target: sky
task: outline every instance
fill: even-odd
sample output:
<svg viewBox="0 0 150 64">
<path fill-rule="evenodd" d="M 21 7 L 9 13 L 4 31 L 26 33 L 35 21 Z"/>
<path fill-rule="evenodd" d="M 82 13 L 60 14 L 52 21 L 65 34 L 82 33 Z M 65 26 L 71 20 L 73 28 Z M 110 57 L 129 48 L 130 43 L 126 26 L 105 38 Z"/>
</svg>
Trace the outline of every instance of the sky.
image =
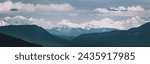
<svg viewBox="0 0 150 64">
<path fill-rule="evenodd" d="M 123 20 L 128 19 L 132 17 L 138 16 L 143 19 L 147 21 L 149 21 L 150 19 L 150 0 L 0 0 L 0 18 L 3 18 L 8 16 L 12 17 L 17 16 L 23 16 L 28 18 L 32 17 L 40 19 L 44 19 L 48 21 L 55 22 L 63 20 L 68 20 L 72 22 L 79 23 L 87 22 L 95 20 L 100 20 L 105 18 L 109 18 L 113 20 Z"/>
</svg>

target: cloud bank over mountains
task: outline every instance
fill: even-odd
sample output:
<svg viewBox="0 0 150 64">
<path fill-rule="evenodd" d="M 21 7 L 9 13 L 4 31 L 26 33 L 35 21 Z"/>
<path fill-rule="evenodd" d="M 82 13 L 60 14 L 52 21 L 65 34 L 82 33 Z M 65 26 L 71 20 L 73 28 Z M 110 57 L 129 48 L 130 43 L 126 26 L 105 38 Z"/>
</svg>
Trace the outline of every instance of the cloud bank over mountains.
<svg viewBox="0 0 150 64">
<path fill-rule="evenodd" d="M 123 20 L 115 21 L 109 18 L 105 18 L 100 20 L 95 20 L 89 21 L 82 23 L 78 24 L 80 23 L 75 23 L 68 20 L 63 20 L 56 22 L 47 21 L 43 19 L 38 19 L 34 18 L 30 17 L 32 18 L 27 18 L 23 16 L 17 16 L 13 17 L 6 17 L 0 20 L 0 26 L 15 25 L 36 25 L 42 27 L 46 29 L 51 29 L 57 27 L 63 28 L 65 26 L 66 28 L 66 26 L 70 28 L 80 28 L 88 30 L 90 29 L 97 28 L 112 28 L 122 30 L 127 30 L 131 28 L 135 28 L 140 26 L 148 22 L 150 21 L 147 21 L 137 16 L 133 17 L 129 19 Z"/>
<path fill-rule="evenodd" d="M 138 27 L 150 21 L 149 15 L 150 11 L 149 8 L 144 8 L 147 7 L 139 4 L 133 5 L 131 4 L 126 6 L 124 5 L 120 5 L 120 3 L 116 3 L 117 6 L 113 6 L 107 5 L 109 6 L 105 7 L 106 4 L 101 5 L 95 5 L 98 3 L 92 4 L 90 4 L 96 7 L 91 7 L 85 6 L 90 2 L 87 2 L 86 0 L 87 4 L 84 4 L 82 0 L 82 3 L 81 3 L 74 1 L 68 2 L 70 1 L 61 0 L 61 2 L 48 0 L 47 3 L 39 3 L 41 2 L 34 3 L 34 1 L 26 2 L 25 1 L 27 0 L 23 0 L 19 2 L 15 0 L 6 0 L 8 1 L 0 2 L 0 18 L 2 18 L 0 21 L 0 26 L 13 25 L 37 25 L 42 27 L 46 29 L 49 29 L 57 27 L 62 27 L 79 28 L 86 29 L 88 30 L 92 28 L 113 28 L 121 30 L 127 30 L 131 28 Z M 95 0 L 95 2 L 100 2 L 99 0 Z M 105 3 L 112 3 L 107 1 L 106 1 Z M 74 2 L 79 4 L 74 4 L 73 4 Z M 90 9 L 85 9 L 84 7 L 88 8 Z M 46 21 L 48 20 L 53 20 L 51 21 Z M 43 18 L 44 19 L 39 19 L 39 18 Z M 80 6 L 81 8 L 77 7 Z M 42 1 L 46 2 L 44 0 Z M 81 6 L 82 5 L 84 6 Z M 15 11 L 17 12 L 14 12 Z M 6 17 L 7 16 L 9 17 Z M 27 17 L 29 18 L 26 18 Z M 47 20 L 44 20 L 45 19 Z"/>
<path fill-rule="evenodd" d="M 36 12 L 40 11 L 41 12 L 56 11 L 69 11 L 74 9 L 71 5 L 67 3 L 59 4 L 35 4 L 29 3 L 15 2 L 15 3 L 9 0 L 8 1 L 2 2 L 0 4 L 0 12 L 10 11 L 14 9 L 16 9 L 16 11 L 25 11 Z"/>
<path fill-rule="evenodd" d="M 134 6 L 128 7 L 121 6 L 117 7 L 111 7 L 110 9 L 102 8 L 98 8 L 94 10 L 102 14 L 106 14 L 116 12 L 126 11 L 127 12 L 142 12 L 146 10 L 142 7 L 140 6 Z"/>
<path fill-rule="evenodd" d="M 80 8 L 76 6 L 84 7 L 88 7 L 84 5 L 83 6 L 79 6 L 85 3 L 83 3 L 73 4 L 72 3 L 67 1 L 60 2 L 54 1 L 56 2 L 50 1 L 46 2 L 48 3 L 43 3 L 37 2 L 39 3 L 35 3 L 32 1 L 28 2 L 22 1 L 10 0 L 6 0 L 8 1 L 4 1 L 0 2 L 0 12 L 1 14 L 0 18 L 2 18 L 6 16 L 15 16 L 19 15 L 27 17 L 34 17 L 39 18 L 39 17 L 50 20 L 55 20 L 57 21 L 61 19 L 69 19 L 71 21 L 79 21 L 77 22 L 88 21 L 98 19 L 107 18 L 118 17 L 120 18 L 124 16 L 124 18 L 123 19 L 128 16 L 128 17 L 139 16 L 143 18 L 144 17 L 148 19 L 149 14 L 150 12 L 149 8 L 144 8 L 147 7 L 139 4 L 135 5 L 127 5 L 127 6 L 118 4 L 120 5 L 114 4 L 118 6 L 112 6 L 102 7 L 106 5 L 106 4 L 103 4 L 103 6 L 99 5 L 98 5 L 94 7 L 89 7 L 89 9 L 81 8 Z M 95 0 L 99 2 L 101 1 L 97 0 Z M 95 5 L 97 4 L 96 2 Z M 107 1 L 105 2 L 107 3 Z M 116 18 L 115 20 L 117 20 Z M 79 19 L 80 18 L 82 19 Z"/>
</svg>

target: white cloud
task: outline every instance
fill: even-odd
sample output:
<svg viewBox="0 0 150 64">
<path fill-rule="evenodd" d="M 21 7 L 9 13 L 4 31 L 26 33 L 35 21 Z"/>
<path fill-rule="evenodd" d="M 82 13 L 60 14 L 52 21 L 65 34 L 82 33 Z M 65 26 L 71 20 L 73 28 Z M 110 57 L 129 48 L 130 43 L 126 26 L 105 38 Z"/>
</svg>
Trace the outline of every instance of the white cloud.
<svg viewBox="0 0 150 64">
<path fill-rule="evenodd" d="M 127 10 L 127 8 L 123 6 L 119 6 L 118 8 L 112 7 L 109 9 L 116 11 L 123 11 Z"/>
<path fill-rule="evenodd" d="M 144 11 L 145 9 L 143 7 L 139 6 L 131 6 L 130 8 L 130 6 L 126 8 L 127 7 L 121 6 L 117 7 L 119 8 L 113 7 L 109 8 L 112 10 L 119 11 L 134 11 L 132 12 Z"/>
<path fill-rule="evenodd" d="M 143 7 L 139 6 L 132 6 L 130 7 L 121 6 L 117 7 L 112 7 L 108 9 L 104 8 L 98 8 L 93 11 L 96 11 L 101 14 L 109 14 L 107 13 L 111 14 L 115 13 L 115 15 L 121 14 L 121 16 L 124 12 L 127 13 L 125 12 L 132 13 L 139 13 L 145 11 L 145 9 Z M 116 14 L 117 13 L 119 14 Z"/>
<path fill-rule="evenodd" d="M 107 14 L 111 12 L 107 9 L 103 8 L 98 8 L 94 10 L 102 14 Z"/>
<path fill-rule="evenodd" d="M 13 4 L 11 1 L 7 1 L 3 3 L 0 3 L 0 11 L 9 11 Z"/>
<path fill-rule="evenodd" d="M 128 7 L 127 10 L 130 11 L 136 12 L 137 11 L 144 11 L 144 8 L 140 6 L 131 6 L 133 7 Z"/>
<path fill-rule="evenodd" d="M 74 9 L 71 5 L 67 3 L 59 4 L 33 4 L 29 3 L 15 2 L 15 3 L 11 1 L 7 1 L 0 3 L 0 12 L 7 11 L 11 11 L 9 10 L 14 8 L 19 10 L 20 11 L 33 11 L 31 12 L 38 11 L 69 11 Z"/>
<path fill-rule="evenodd" d="M 118 9 L 121 10 L 125 10 L 127 9 L 123 6 L 119 6 Z"/>
</svg>

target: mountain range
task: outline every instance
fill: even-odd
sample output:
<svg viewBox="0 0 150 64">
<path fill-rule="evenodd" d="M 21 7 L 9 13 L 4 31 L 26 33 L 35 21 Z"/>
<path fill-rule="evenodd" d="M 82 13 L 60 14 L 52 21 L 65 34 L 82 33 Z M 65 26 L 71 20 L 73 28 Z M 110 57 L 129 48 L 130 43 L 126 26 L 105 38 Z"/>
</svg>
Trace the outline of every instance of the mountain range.
<svg viewBox="0 0 150 64">
<path fill-rule="evenodd" d="M 133 28 L 128 30 L 117 30 L 108 32 L 100 33 L 95 33 L 83 34 L 79 36 L 72 40 L 66 40 L 53 35 L 52 35 L 42 28 L 34 25 L 26 25 L 16 26 L 12 25 L 10 26 L 0 27 L 0 33 L 11 36 L 15 37 L 16 39 L 20 39 L 25 41 L 30 42 L 33 44 L 36 44 L 44 46 L 62 46 L 77 47 L 81 46 L 82 47 L 86 46 L 91 47 L 109 47 L 128 47 L 132 46 L 137 47 L 145 47 L 150 46 L 150 23 L 147 23 L 137 28 Z M 2 42 L 3 43 L 4 43 L 3 40 L 6 41 L 8 41 L 5 38 L 1 40 Z M 19 42 L 14 40 L 13 40 L 12 42 Z"/>
<path fill-rule="evenodd" d="M 71 41 L 73 42 L 77 42 L 73 45 L 76 46 L 93 46 L 112 47 L 116 46 L 119 47 L 124 47 L 128 46 L 126 47 L 132 46 L 137 47 L 141 46 L 143 47 L 150 46 L 150 23 L 147 23 L 143 25 L 138 28 L 134 28 L 127 30 L 118 30 L 102 33 L 95 33 L 85 34 L 81 35 L 73 40 Z"/>
<path fill-rule="evenodd" d="M 93 33 L 97 33 L 106 32 L 114 30 L 126 30 L 136 27 L 138 27 L 148 22 L 149 21 L 146 21 L 137 16 L 131 18 L 131 19 L 116 21 L 113 20 L 108 18 L 105 18 L 101 20 L 94 20 L 89 22 L 79 23 L 81 24 L 77 23 L 74 23 L 68 20 L 62 20 L 57 22 L 53 22 L 47 21 L 43 19 L 37 19 L 30 17 L 32 18 L 27 18 L 23 16 L 17 16 L 13 17 L 6 17 L 1 19 L 0 22 L 0 26 L 16 25 L 36 25 L 43 28 L 49 32 L 50 33 L 54 35 L 58 36 L 62 37 L 60 36 L 72 37 L 76 37 L 82 34 Z"/>
<path fill-rule="evenodd" d="M 48 22 L 44 20 L 38 20 L 31 18 L 29 19 L 21 16 L 17 16 L 12 18 L 10 17 L 5 17 L 5 18 L 0 20 L 0 34 L 4 34 L 1 36 L 11 36 L 8 38 L 12 38 L 16 39 L 11 42 L 29 42 L 32 44 L 36 44 L 42 46 L 54 47 L 67 46 L 77 46 L 75 47 L 82 46 L 92 46 L 105 47 L 124 46 L 122 47 L 131 46 L 138 46 L 136 47 L 143 46 L 150 46 L 150 28 L 150 24 L 149 22 L 144 20 L 139 17 L 134 17 L 131 19 L 127 21 L 114 21 L 110 19 L 104 19 L 100 21 L 95 21 L 79 24 L 74 23 L 67 21 L 69 20 L 64 20 L 60 22 L 54 23 Z M 6 40 L 7 39 L 3 39 L 1 40 L 5 40 L 0 43 L 4 43 Z M 103 21 L 105 23 L 100 23 Z"/>
</svg>

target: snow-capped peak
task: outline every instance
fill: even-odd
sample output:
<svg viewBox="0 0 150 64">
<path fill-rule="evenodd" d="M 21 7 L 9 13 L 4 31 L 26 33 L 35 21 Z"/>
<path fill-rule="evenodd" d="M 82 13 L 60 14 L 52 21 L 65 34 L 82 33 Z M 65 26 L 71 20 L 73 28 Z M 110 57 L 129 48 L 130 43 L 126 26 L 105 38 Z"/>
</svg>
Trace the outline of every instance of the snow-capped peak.
<svg viewBox="0 0 150 64">
<path fill-rule="evenodd" d="M 10 17 L 6 17 L 3 19 L 1 20 L 4 21 L 9 24 L 12 25 L 31 25 L 33 23 L 27 19 L 29 18 L 26 18 L 22 16 L 17 16 L 13 17 L 12 18 Z"/>
<path fill-rule="evenodd" d="M 55 27 L 54 25 L 52 29 L 55 29 L 59 31 L 69 32 L 72 28 L 78 28 L 80 26 L 78 24 L 68 21 L 70 20 L 65 20 L 64 18 L 64 20 L 57 22 L 56 23 Z"/>
<path fill-rule="evenodd" d="M 82 22 L 81 27 L 88 30 L 92 28 L 108 28 L 110 27 L 106 27 L 114 22 L 114 21 L 108 18 L 104 18 L 104 19 L 97 21 L 98 20 L 94 20 L 90 22 L 83 23 Z"/>
<path fill-rule="evenodd" d="M 74 23 L 69 21 L 70 20 L 63 20 L 59 22 L 56 23 L 60 26 L 61 25 L 65 25 L 69 27 L 75 28 L 80 27 L 79 24 Z"/>
<path fill-rule="evenodd" d="M 52 28 L 53 24 L 51 22 L 43 20 L 44 19 L 35 19 L 31 17 L 32 18 L 27 18 L 23 16 L 17 16 L 13 17 L 6 17 L 2 19 L 1 20 L 1 24 L 3 20 L 3 25 L 0 25 L 1 26 L 14 25 L 36 25 L 42 27 L 46 29 L 48 29 Z M 5 22 L 6 25 L 4 25 Z"/>
<path fill-rule="evenodd" d="M 126 29 L 134 28 L 138 27 L 148 22 L 144 20 L 137 16 L 133 17 L 132 18 L 125 21 L 121 21 L 123 22 L 122 25 L 124 28 L 124 29 L 128 30 Z"/>
<path fill-rule="evenodd" d="M 10 25 L 4 21 L 0 21 L 0 26 L 5 26 Z"/>
<path fill-rule="evenodd" d="M 17 19 L 29 19 L 23 16 L 16 16 L 12 18 Z"/>
<path fill-rule="evenodd" d="M 95 21 L 87 22 L 82 24 L 82 27 L 86 29 L 95 28 L 112 28 L 122 30 L 127 30 L 131 28 L 138 27 L 148 22 L 144 20 L 137 16 L 134 16 L 136 17 L 132 17 L 131 19 L 116 21 L 114 21 L 108 18 L 104 18 L 104 19 L 98 21 L 94 20 Z M 86 28 L 87 27 L 89 28 Z"/>
<path fill-rule="evenodd" d="M 134 27 L 139 27 L 140 25 L 145 23 L 145 20 L 141 19 L 140 17 L 136 16 L 137 17 L 132 17 L 131 22 L 132 20 L 133 26 Z"/>
</svg>

